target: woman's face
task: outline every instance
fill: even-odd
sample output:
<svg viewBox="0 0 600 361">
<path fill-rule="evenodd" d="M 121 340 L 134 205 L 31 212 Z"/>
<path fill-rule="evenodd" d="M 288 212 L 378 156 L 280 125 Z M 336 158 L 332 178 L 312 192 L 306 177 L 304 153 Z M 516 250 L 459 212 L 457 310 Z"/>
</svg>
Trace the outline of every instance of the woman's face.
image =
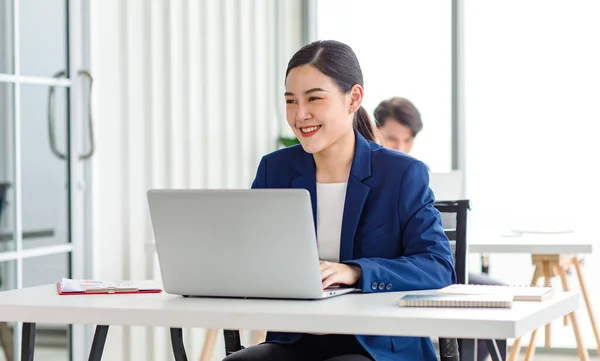
<svg viewBox="0 0 600 361">
<path fill-rule="evenodd" d="M 287 76 L 285 97 L 286 101 L 286 116 L 288 123 L 306 152 L 312 154 L 322 152 L 330 147 L 343 137 L 353 131 L 353 118 L 356 108 L 352 109 L 352 104 L 357 103 L 352 100 L 352 94 L 343 94 L 333 80 L 310 65 L 304 65 L 292 69 Z"/>
</svg>

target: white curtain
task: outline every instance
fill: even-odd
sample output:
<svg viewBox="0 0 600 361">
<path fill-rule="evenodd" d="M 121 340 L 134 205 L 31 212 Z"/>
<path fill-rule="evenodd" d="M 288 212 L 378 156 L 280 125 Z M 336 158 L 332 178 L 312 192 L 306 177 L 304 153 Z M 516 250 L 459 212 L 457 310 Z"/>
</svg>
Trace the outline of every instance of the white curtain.
<svg viewBox="0 0 600 361">
<path fill-rule="evenodd" d="M 145 252 L 145 244 L 153 239 L 147 210 L 146 191 L 151 188 L 249 188 L 261 156 L 275 149 L 285 121 L 283 111 L 283 79 L 286 62 L 302 44 L 303 25 L 301 1 L 251 0 L 127 0 L 94 0 L 92 4 L 92 72 L 95 77 L 93 106 L 96 131 L 97 152 L 92 161 L 92 244 L 94 277 L 106 279 L 134 279 L 159 277 L 154 256 Z M 169 360 L 173 358 L 166 329 L 110 327 L 104 358 L 112 360 Z M 189 359 L 198 359 L 204 335 L 204 330 L 183 330 Z M 223 358 L 222 339 L 217 346 L 214 361 Z"/>
</svg>

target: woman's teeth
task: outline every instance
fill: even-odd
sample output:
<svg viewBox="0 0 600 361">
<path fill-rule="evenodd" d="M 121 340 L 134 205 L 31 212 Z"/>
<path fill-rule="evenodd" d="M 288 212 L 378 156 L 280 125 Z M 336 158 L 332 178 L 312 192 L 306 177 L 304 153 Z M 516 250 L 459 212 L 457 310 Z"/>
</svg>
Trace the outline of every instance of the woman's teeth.
<svg viewBox="0 0 600 361">
<path fill-rule="evenodd" d="M 316 131 L 321 126 L 313 126 L 315 127 L 311 127 L 301 128 L 301 131 L 304 133 L 308 133 L 314 131 Z"/>
</svg>

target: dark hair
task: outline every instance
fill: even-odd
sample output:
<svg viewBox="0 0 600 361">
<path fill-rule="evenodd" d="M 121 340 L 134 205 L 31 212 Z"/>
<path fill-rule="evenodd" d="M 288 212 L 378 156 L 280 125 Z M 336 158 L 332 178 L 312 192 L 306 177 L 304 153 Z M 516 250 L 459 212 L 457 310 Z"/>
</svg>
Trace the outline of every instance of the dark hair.
<svg viewBox="0 0 600 361">
<path fill-rule="evenodd" d="M 388 119 L 391 118 L 410 129 L 414 137 L 422 130 L 423 126 L 420 114 L 416 107 L 407 99 L 399 97 L 394 97 L 387 100 L 382 101 L 377 107 L 374 112 L 374 116 L 378 127 L 383 126 Z"/>
<path fill-rule="evenodd" d="M 358 84 L 364 87 L 363 80 L 363 74 L 358 60 L 352 49 L 347 44 L 332 40 L 326 40 L 322 41 L 316 41 L 304 46 L 294 54 L 288 64 L 285 80 L 292 69 L 304 65 L 310 65 L 314 67 L 322 73 L 332 79 L 343 93 L 348 93 L 354 85 Z M 370 118 L 367 111 L 361 106 L 355 113 L 354 118 L 354 128 L 358 130 L 366 139 L 373 141 L 378 141 L 376 134 L 377 130 Z"/>
</svg>

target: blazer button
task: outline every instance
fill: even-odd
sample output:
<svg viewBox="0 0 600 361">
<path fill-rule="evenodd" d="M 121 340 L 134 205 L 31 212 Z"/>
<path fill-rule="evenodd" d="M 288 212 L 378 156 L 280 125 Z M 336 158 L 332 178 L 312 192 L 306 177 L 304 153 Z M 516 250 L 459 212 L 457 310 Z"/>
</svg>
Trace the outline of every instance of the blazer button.
<svg viewBox="0 0 600 361">
<path fill-rule="evenodd" d="M 385 289 L 385 285 L 384 283 L 380 283 L 379 286 L 379 290 L 383 290 Z"/>
<path fill-rule="evenodd" d="M 378 283 L 377 282 L 373 282 L 371 286 L 372 290 L 377 290 L 378 286 Z"/>
<path fill-rule="evenodd" d="M 390 291 L 392 288 L 392 284 L 390 283 L 389 282 L 386 286 L 386 290 Z"/>
</svg>

